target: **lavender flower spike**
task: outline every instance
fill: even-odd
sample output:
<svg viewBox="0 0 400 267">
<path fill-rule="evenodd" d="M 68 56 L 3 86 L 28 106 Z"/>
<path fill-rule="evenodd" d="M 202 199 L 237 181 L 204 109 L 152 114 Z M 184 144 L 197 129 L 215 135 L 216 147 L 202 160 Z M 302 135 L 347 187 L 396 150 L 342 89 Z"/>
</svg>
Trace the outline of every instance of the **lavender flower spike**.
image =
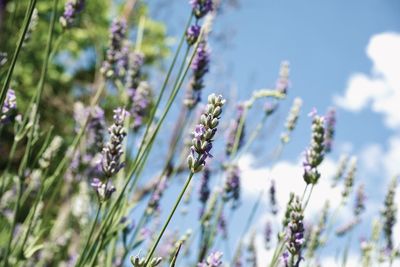
<svg viewBox="0 0 400 267">
<path fill-rule="evenodd" d="M 238 165 L 234 165 L 229 167 L 226 178 L 224 188 L 224 194 L 223 198 L 225 202 L 232 200 L 233 202 L 232 208 L 236 208 L 238 205 L 239 200 L 240 196 L 240 171 Z"/>
<path fill-rule="evenodd" d="M 384 207 L 382 213 L 384 223 L 383 224 L 383 230 L 386 241 L 386 248 L 390 251 L 392 251 L 393 247 L 393 229 L 396 222 L 397 213 L 397 209 L 395 201 L 395 197 L 398 177 L 394 177 L 390 185 L 386 195 L 384 203 Z"/>
<path fill-rule="evenodd" d="M 211 94 L 208 98 L 208 104 L 206 107 L 205 113 L 202 114 L 200 118 L 200 124 L 197 125 L 193 134 L 192 145 L 190 149 L 190 154 L 188 157 L 188 165 L 192 173 L 196 173 L 202 170 L 206 163 L 206 159 L 211 156 L 210 152 L 212 147 L 213 138 L 216 132 L 223 106 L 226 100 L 220 95 Z"/>
<path fill-rule="evenodd" d="M 138 85 L 137 89 L 133 93 L 131 96 L 132 104 L 130 111 L 133 120 L 132 125 L 134 131 L 137 131 L 143 124 L 148 116 L 150 112 L 151 104 L 152 102 L 153 92 L 150 86 L 147 82 L 142 81 Z"/>
<path fill-rule="evenodd" d="M 122 143 L 124 138 L 127 135 L 123 126 L 125 118 L 128 114 L 126 110 L 121 108 L 117 108 L 119 109 L 114 110 L 114 117 L 113 115 L 114 122 L 108 130 L 110 134 L 110 139 L 108 143 L 103 147 L 102 154 L 103 158 L 102 159 L 102 169 L 106 177 L 109 178 L 116 174 L 124 165 L 124 164 L 119 161 L 123 153 Z"/>
<path fill-rule="evenodd" d="M 222 263 L 221 259 L 223 254 L 219 251 L 215 251 L 217 252 L 212 252 L 207 258 L 205 262 L 200 263 L 196 266 L 201 267 L 218 267 L 222 265 Z"/>
<path fill-rule="evenodd" d="M 65 4 L 64 12 L 62 16 L 60 18 L 60 22 L 63 28 L 70 28 L 73 24 L 77 16 L 83 9 L 85 4 L 85 0 L 68 0 Z"/>
<path fill-rule="evenodd" d="M 10 89 L 7 92 L 6 98 L 4 102 L 4 104 L 0 113 L 0 123 L 6 124 L 6 123 L 10 122 L 12 117 L 13 117 L 13 113 L 14 113 L 17 107 L 16 97 L 15 94 L 14 90 Z"/>
<path fill-rule="evenodd" d="M 202 41 L 197 48 L 195 56 L 191 65 L 191 68 L 193 72 L 192 77 L 190 81 L 189 87 L 185 98 L 184 103 L 187 107 L 191 109 L 195 107 L 201 100 L 201 92 L 204 87 L 204 75 L 209 71 L 210 53 L 206 42 Z"/>
<path fill-rule="evenodd" d="M 186 33 L 186 40 L 188 44 L 190 46 L 196 43 L 200 34 L 201 30 L 201 26 L 200 26 L 196 24 L 195 25 L 191 25 L 188 29 Z"/>
<path fill-rule="evenodd" d="M 311 142 L 310 147 L 306 150 L 305 155 L 305 160 L 303 164 L 304 168 L 304 172 L 303 176 L 304 180 L 307 184 L 316 184 L 320 178 L 320 174 L 317 168 L 322 162 L 324 158 L 324 131 L 325 133 L 324 124 L 324 118 L 316 114 L 316 110 L 311 113 L 313 117 Z"/>
<path fill-rule="evenodd" d="M 289 79 L 290 69 L 290 65 L 288 61 L 283 61 L 281 64 L 279 73 L 279 77 L 276 83 L 276 90 L 285 95 L 287 94 L 287 91 L 289 87 Z"/>
<path fill-rule="evenodd" d="M 288 261 L 286 266 L 291 267 L 298 267 L 302 258 L 302 249 L 304 241 L 304 231 L 303 218 L 304 220 L 302 205 L 298 197 L 297 196 L 291 206 L 290 221 L 288 225 L 287 232 L 287 241 L 286 246 L 289 257 Z"/>
<path fill-rule="evenodd" d="M 190 4 L 192 5 L 193 13 L 197 19 L 199 19 L 205 16 L 205 15 L 211 11 L 213 11 L 213 0 L 190 0 Z"/>
<path fill-rule="evenodd" d="M 106 59 L 103 63 L 101 69 L 102 74 L 107 78 L 114 78 L 116 71 L 116 65 L 119 59 L 124 56 L 123 50 L 123 40 L 125 39 L 126 31 L 126 22 L 123 20 L 119 20 L 117 19 L 112 22 L 110 29 L 109 46 L 107 50 Z"/>
<path fill-rule="evenodd" d="M 325 153 L 327 153 L 331 152 L 332 148 L 333 140 L 335 132 L 336 118 L 336 111 L 334 108 L 330 108 L 327 113 L 325 117 L 326 127 L 325 135 L 324 139 Z"/>
</svg>

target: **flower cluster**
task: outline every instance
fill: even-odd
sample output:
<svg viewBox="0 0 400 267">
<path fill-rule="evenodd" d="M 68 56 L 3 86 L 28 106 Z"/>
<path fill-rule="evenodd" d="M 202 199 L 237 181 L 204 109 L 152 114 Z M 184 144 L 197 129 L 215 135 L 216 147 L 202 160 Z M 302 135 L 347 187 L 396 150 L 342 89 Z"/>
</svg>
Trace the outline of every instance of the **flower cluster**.
<svg viewBox="0 0 400 267">
<path fill-rule="evenodd" d="M 201 30 L 201 26 L 200 26 L 196 24 L 195 25 L 191 25 L 188 29 L 186 33 L 186 40 L 189 45 L 192 45 L 196 43 L 200 34 Z"/>
<path fill-rule="evenodd" d="M 136 90 L 130 92 L 130 96 L 132 104 L 130 109 L 130 113 L 132 118 L 132 126 L 135 131 L 139 130 L 139 128 L 144 124 L 145 118 L 149 115 L 152 101 L 153 94 L 152 90 L 150 86 L 147 82 L 143 81 L 138 84 L 138 85 Z"/>
<path fill-rule="evenodd" d="M 386 248 L 391 251 L 393 248 L 393 229 L 396 222 L 397 209 L 395 201 L 395 197 L 397 184 L 397 177 L 395 177 L 392 181 L 387 192 L 384 203 L 384 207 L 382 211 L 383 221 L 383 231 L 385 236 L 386 242 Z"/>
<path fill-rule="evenodd" d="M 324 118 L 317 115 L 315 111 L 312 114 L 313 119 L 312 124 L 312 133 L 310 147 L 306 150 L 305 155 L 305 160 L 303 163 L 304 168 L 304 172 L 303 176 L 304 180 L 307 184 L 316 184 L 320 178 L 320 174 L 317 168 L 322 162 L 324 158 L 324 131 L 325 133 L 324 124 Z"/>
<path fill-rule="evenodd" d="M 198 264 L 197 267 L 218 267 L 222 265 L 222 252 L 218 251 L 214 252 L 213 252 L 207 257 L 206 261 Z"/>
<path fill-rule="evenodd" d="M 0 115 L 0 123 L 1 123 L 5 124 L 10 122 L 15 114 L 16 109 L 17 107 L 16 96 L 14 90 L 10 89 L 7 92 L 6 96 Z"/>
<path fill-rule="evenodd" d="M 141 70 L 142 67 L 144 63 L 144 54 L 139 52 L 134 52 L 129 55 L 129 60 L 127 72 L 126 79 L 125 87 L 127 88 L 129 94 L 134 94 L 134 92 L 137 88 L 140 82 Z"/>
<path fill-rule="evenodd" d="M 278 103 L 275 101 L 266 101 L 264 104 L 264 109 L 266 116 L 270 116 L 271 115 L 276 111 L 278 107 Z"/>
<path fill-rule="evenodd" d="M 147 211 L 148 214 L 152 214 L 154 212 L 158 212 L 159 210 L 159 206 L 161 198 L 163 194 L 167 187 L 167 177 L 164 175 L 163 175 L 157 185 L 151 196 L 148 204 Z"/>
<path fill-rule="evenodd" d="M 119 172 L 119 170 L 125 165 L 121 161 L 121 157 L 123 153 L 123 141 L 126 134 L 123 124 L 125 119 L 128 114 L 127 111 L 121 108 L 117 108 L 119 109 L 114 110 L 114 114 L 113 118 L 114 122 L 108 129 L 110 135 L 109 140 L 104 146 L 102 152 L 101 168 L 104 175 L 105 179 L 94 178 L 91 184 L 94 189 L 96 190 L 101 201 L 104 201 L 110 198 L 111 194 L 116 190 L 110 183 L 109 179 L 113 176 Z"/>
<path fill-rule="evenodd" d="M 199 19 L 205 16 L 205 15 L 213 10 L 213 0 L 190 0 L 190 3 L 192 7 L 193 13 L 197 19 Z"/>
<path fill-rule="evenodd" d="M 272 214 L 275 215 L 277 214 L 278 210 L 277 206 L 276 193 L 275 181 L 273 180 L 272 179 L 270 184 L 269 191 L 269 199 L 271 211 Z"/>
<path fill-rule="evenodd" d="M 354 208 L 353 212 L 356 217 L 359 217 L 361 214 L 365 209 L 365 198 L 366 200 L 365 192 L 365 188 L 363 184 L 361 184 L 358 188 L 356 194 L 356 196 L 354 204 Z"/>
<path fill-rule="evenodd" d="M 333 180 L 333 187 L 337 185 L 337 184 L 342 178 L 346 170 L 349 159 L 347 154 L 346 156 L 345 154 L 340 156 L 338 166 L 335 174 Z"/>
<path fill-rule="evenodd" d="M 326 122 L 325 129 L 326 127 L 324 141 L 325 153 L 327 153 L 331 152 L 332 148 L 333 140 L 335 132 L 336 118 L 336 111 L 334 108 L 330 108 L 327 113 L 325 117 L 325 124 Z"/>
<path fill-rule="evenodd" d="M 268 220 L 265 225 L 264 234 L 264 240 L 266 249 L 269 249 L 270 247 L 271 240 L 272 234 L 272 226 L 270 221 Z"/>
<path fill-rule="evenodd" d="M 224 185 L 224 193 L 223 198 L 225 202 L 232 200 L 233 202 L 232 208 L 236 208 L 238 204 L 240 196 L 240 170 L 238 166 L 237 165 L 233 165 L 228 167 L 226 178 Z"/>
<path fill-rule="evenodd" d="M 304 228 L 303 221 L 304 217 L 303 215 L 303 211 L 300 199 L 297 196 L 293 202 L 292 201 L 291 207 L 290 220 L 288 224 L 287 230 L 286 243 L 287 254 L 284 255 L 285 261 L 285 265 L 291 267 L 297 267 L 302 259 L 302 249 L 304 241 Z"/>
<path fill-rule="evenodd" d="M 109 45 L 107 50 L 106 59 L 103 63 L 101 69 L 102 74 L 107 78 L 115 78 L 116 72 L 116 68 L 119 60 L 124 57 L 125 54 L 123 50 L 123 42 L 125 38 L 126 32 L 126 22 L 123 20 L 119 20 L 117 19 L 112 22 L 110 29 Z"/>
<path fill-rule="evenodd" d="M 193 134 L 192 145 L 190 149 L 190 154 L 188 157 L 188 165 L 191 171 L 191 172 L 195 173 L 200 171 L 204 168 L 206 159 L 211 156 L 210 152 L 212 147 L 213 138 L 216 132 L 223 106 L 226 100 L 220 95 L 211 94 L 208 98 L 208 104 L 206 107 L 205 113 L 201 115 L 200 120 L 200 124 L 197 125 Z"/>
<path fill-rule="evenodd" d="M 231 121 L 229 127 L 227 135 L 226 154 L 228 156 L 229 156 L 233 153 L 235 153 L 242 147 L 244 142 L 245 134 L 244 115 L 244 104 L 239 104 L 237 110 L 237 114 L 236 118 Z"/>
<path fill-rule="evenodd" d="M 191 109 L 195 107 L 201 100 L 201 92 L 204 86 L 204 81 L 203 79 L 205 74 L 209 71 L 210 53 L 206 42 L 202 41 L 197 48 L 196 53 L 191 64 L 191 68 L 193 72 L 184 102 L 187 107 Z"/>
<path fill-rule="evenodd" d="M 354 183 L 355 176 L 357 168 L 357 158 L 355 157 L 350 158 L 349 169 L 346 175 L 344 182 L 344 188 L 342 192 L 342 196 L 344 200 L 346 200 L 350 193 L 353 187 Z"/>
<path fill-rule="evenodd" d="M 294 129 L 296 126 L 301 108 L 302 104 L 302 100 L 299 98 L 295 98 L 288 116 L 286 120 L 286 124 L 285 125 L 286 131 L 281 135 L 281 139 L 282 143 L 288 143 L 290 140 L 290 134 Z"/>
<path fill-rule="evenodd" d="M 63 28 L 68 28 L 72 26 L 77 16 L 83 9 L 85 5 L 85 0 L 68 0 L 65 4 L 63 15 L 60 18 L 60 22 Z"/>
<path fill-rule="evenodd" d="M 281 93 L 285 95 L 287 94 L 287 91 L 289 87 L 289 83 L 290 65 L 288 61 L 283 61 L 281 64 L 279 73 L 279 77 L 276 83 L 276 90 Z"/>
</svg>

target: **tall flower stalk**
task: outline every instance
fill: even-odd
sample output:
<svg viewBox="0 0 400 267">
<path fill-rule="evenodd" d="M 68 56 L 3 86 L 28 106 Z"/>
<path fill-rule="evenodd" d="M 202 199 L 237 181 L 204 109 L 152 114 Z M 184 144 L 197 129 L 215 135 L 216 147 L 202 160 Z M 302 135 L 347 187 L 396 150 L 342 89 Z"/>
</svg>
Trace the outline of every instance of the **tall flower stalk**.
<svg viewBox="0 0 400 267">
<path fill-rule="evenodd" d="M 188 166 L 190 170 L 190 173 L 170 213 L 159 234 L 151 248 L 149 253 L 144 264 L 149 264 L 154 252 L 175 212 L 181 200 L 189 185 L 194 174 L 201 171 L 205 167 L 207 158 L 211 156 L 210 152 L 212 147 L 213 139 L 216 133 L 219 122 L 220 116 L 222 112 L 222 108 L 225 102 L 221 95 L 211 94 L 208 98 L 208 104 L 205 113 L 201 117 L 199 126 L 197 125 L 193 133 L 192 145 L 190 149 L 190 154 L 188 157 Z"/>
</svg>

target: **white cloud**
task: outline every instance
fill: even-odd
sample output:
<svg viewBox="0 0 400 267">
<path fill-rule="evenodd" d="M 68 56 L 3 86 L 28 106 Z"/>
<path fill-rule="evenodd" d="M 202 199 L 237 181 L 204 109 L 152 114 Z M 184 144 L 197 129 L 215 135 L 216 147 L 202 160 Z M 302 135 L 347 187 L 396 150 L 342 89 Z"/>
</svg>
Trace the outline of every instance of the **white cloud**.
<svg viewBox="0 0 400 267">
<path fill-rule="evenodd" d="M 348 82 L 346 90 L 343 96 L 336 96 L 335 101 L 337 105 L 350 111 L 360 111 L 369 106 L 373 111 L 384 115 L 385 123 L 389 128 L 395 128 L 400 126 L 400 114 L 399 110 L 400 96 L 400 77 L 399 73 L 400 65 L 400 34 L 396 33 L 383 33 L 372 36 L 366 49 L 366 53 L 373 63 L 373 68 L 370 74 L 357 73 L 352 75 Z"/>
<path fill-rule="evenodd" d="M 262 189 L 268 188 L 270 178 L 274 179 L 276 185 L 277 195 L 276 194 L 277 202 L 281 205 L 279 206 L 282 213 L 289 198 L 290 192 L 294 192 L 298 196 L 302 195 L 305 187 L 305 183 L 303 179 L 303 170 L 301 160 L 295 162 L 281 161 L 275 164 L 273 168 L 262 167 L 258 168 L 254 167 L 253 165 L 256 160 L 252 155 L 248 154 L 243 156 L 239 163 L 239 166 L 241 170 L 242 182 L 241 186 L 244 197 L 251 198 L 257 196 Z M 326 158 L 320 168 L 322 175 L 319 182 L 314 190 L 308 205 L 306 214 L 313 214 L 321 210 L 326 200 L 328 200 L 332 203 L 336 203 L 340 196 L 340 188 L 331 188 L 332 181 L 331 179 L 336 170 L 336 164 L 331 158 Z M 267 202 L 267 197 L 263 199 Z"/>
<path fill-rule="evenodd" d="M 400 138 L 396 137 L 391 137 L 388 141 L 387 145 L 387 149 L 385 149 L 379 144 L 371 144 L 367 146 L 361 151 L 360 156 L 362 167 L 364 171 L 369 172 L 380 172 L 381 176 L 386 176 L 381 178 L 387 178 L 384 180 L 389 181 L 394 175 L 400 175 Z"/>
</svg>

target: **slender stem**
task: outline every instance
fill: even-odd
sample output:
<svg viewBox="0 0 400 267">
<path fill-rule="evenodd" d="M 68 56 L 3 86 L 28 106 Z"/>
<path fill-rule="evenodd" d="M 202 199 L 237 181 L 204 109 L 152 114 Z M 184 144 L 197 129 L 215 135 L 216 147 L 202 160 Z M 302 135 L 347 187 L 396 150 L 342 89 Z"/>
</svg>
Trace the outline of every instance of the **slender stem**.
<svg viewBox="0 0 400 267">
<path fill-rule="evenodd" d="M 146 140 L 148 134 L 155 117 L 155 114 L 161 102 L 162 97 L 164 93 L 170 77 L 174 68 L 179 54 L 183 44 L 185 40 L 186 31 L 190 24 L 192 19 L 193 15 L 191 14 L 189 19 L 188 20 L 184 33 L 183 33 L 177 49 L 174 56 L 163 83 L 159 94 L 155 104 L 152 108 L 150 114 L 149 118 L 145 132 L 143 136 L 143 140 Z M 139 155 L 142 151 L 145 142 L 142 142 L 139 148 L 137 155 Z M 135 162 L 137 160 L 137 156 L 136 158 Z"/>
<path fill-rule="evenodd" d="M 101 239 L 104 235 L 107 229 L 112 223 L 114 215 L 119 204 L 122 200 L 125 192 L 128 186 L 131 182 L 134 186 L 140 177 L 136 175 L 133 181 L 132 180 L 134 174 L 136 174 L 139 168 L 146 160 L 155 138 L 179 90 L 181 86 L 195 54 L 195 51 L 192 55 L 183 75 L 178 76 L 178 82 L 175 83 L 176 85 L 173 90 L 161 118 L 158 122 L 157 126 L 148 142 L 146 141 L 149 130 L 155 115 L 156 110 L 161 100 L 161 97 L 165 89 L 174 65 L 176 60 L 179 53 L 180 48 L 184 40 L 184 36 L 182 36 L 182 39 L 168 72 L 160 93 L 155 105 L 152 110 L 150 116 L 148 124 L 141 144 L 134 160 L 132 169 L 129 171 L 127 176 L 128 178 L 125 184 L 111 208 L 109 212 L 106 216 L 101 225 L 98 234 L 95 238 L 90 250 L 96 249 L 95 246 L 99 238 Z M 192 18 L 192 14 L 188 22 L 188 26 Z M 194 52 L 197 48 L 199 43 L 197 43 Z M 203 33 L 201 31 L 199 39 Z"/>
<path fill-rule="evenodd" d="M 11 61 L 11 64 L 8 70 L 5 81 L 0 92 L 0 110 L 2 110 L 6 96 L 11 80 L 15 65 L 23 44 L 25 37 L 26 33 L 27 33 L 32 15 L 36 4 L 36 0 L 31 0 L 27 10 L 29 10 L 28 11 L 25 16 L 23 30 L 19 38 L 17 46 L 14 52 L 13 57 Z"/>
<path fill-rule="evenodd" d="M 144 266 L 147 266 L 151 259 L 159 243 L 175 212 L 178 206 L 188 187 L 194 174 L 195 173 L 191 172 L 188 177 L 183 188 L 180 193 L 169 215 L 160 232 L 153 245 L 152 246 L 148 255 L 146 258 Z"/>
<path fill-rule="evenodd" d="M 260 193 L 257 200 L 254 204 L 248 218 L 245 226 L 241 235 L 239 239 L 239 242 L 241 242 L 250 227 L 251 224 L 256 214 L 256 212 L 258 208 L 264 194 L 264 188 Z M 233 260 L 235 260 L 235 256 L 236 258 L 240 250 L 240 246 L 239 244 L 236 248 L 233 258 Z M 234 263 L 235 262 L 230 263 L 233 265 Z"/>
<path fill-rule="evenodd" d="M 14 208 L 14 215 L 12 225 L 9 234 L 6 250 L 4 257 L 4 261 L 3 266 L 5 267 L 9 266 L 8 261 L 9 254 L 11 249 L 11 245 L 15 230 L 18 216 L 20 204 L 21 199 L 23 190 L 23 182 L 20 178 L 19 180 L 18 193 L 17 197 L 17 201 Z"/>
<path fill-rule="evenodd" d="M 85 243 L 85 245 L 81 251 L 81 253 L 78 260 L 76 264 L 76 266 L 79 266 L 81 264 L 83 257 L 86 253 L 95 228 L 101 211 L 102 205 L 102 204 L 99 200 L 99 203 L 94 221 L 93 221 L 89 234 Z"/>
<path fill-rule="evenodd" d="M 313 190 L 315 186 L 315 184 L 312 184 L 309 195 L 308 196 L 303 208 L 303 212 L 305 210 L 308 204 L 312 194 Z"/>
</svg>

